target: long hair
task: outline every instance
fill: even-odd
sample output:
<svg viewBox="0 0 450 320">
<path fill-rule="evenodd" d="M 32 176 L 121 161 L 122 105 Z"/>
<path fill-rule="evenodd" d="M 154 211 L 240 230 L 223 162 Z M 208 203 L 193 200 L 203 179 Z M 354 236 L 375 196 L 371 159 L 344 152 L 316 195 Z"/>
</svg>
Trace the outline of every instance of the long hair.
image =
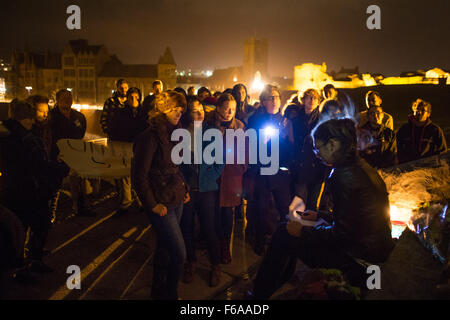
<svg viewBox="0 0 450 320">
<path fill-rule="evenodd" d="M 187 108 L 186 112 L 184 112 L 180 120 L 181 123 L 183 128 L 188 128 L 191 124 L 193 121 L 192 115 L 191 114 L 194 107 L 195 102 L 198 102 L 199 104 L 203 109 L 205 112 L 205 110 L 203 105 L 197 97 L 190 97 L 189 99 L 188 97 Z"/>
</svg>

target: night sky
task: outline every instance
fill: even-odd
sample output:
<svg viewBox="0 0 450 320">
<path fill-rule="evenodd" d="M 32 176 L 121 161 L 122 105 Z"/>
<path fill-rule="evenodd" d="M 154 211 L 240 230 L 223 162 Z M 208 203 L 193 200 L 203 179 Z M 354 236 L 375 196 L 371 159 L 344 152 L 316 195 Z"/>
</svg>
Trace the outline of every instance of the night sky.
<svg viewBox="0 0 450 320">
<path fill-rule="evenodd" d="M 0 54 L 9 56 L 11 48 L 41 50 L 48 48 L 53 51 L 61 51 L 69 39 L 87 38 L 91 44 L 105 44 L 110 54 L 116 53 L 123 63 L 156 63 L 166 46 L 170 45 L 179 69 L 211 69 L 242 65 L 243 40 L 251 36 L 269 39 L 269 73 L 274 76 L 284 76 L 293 77 L 293 67 L 304 62 L 327 63 L 328 71 L 337 70 L 342 66 L 349 67 L 359 66 L 361 72 L 382 73 L 386 76 L 406 71 L 439 67 L 450 70 L 450 0 L 383 0 L 281 0 L 273 1 L 251 0 L 126 0 L 60 0 L 50 1 L 0 0 Z M 81 6 L 81 31 L 71 31 L 66 28 L 66 8 L 73 3 Z M 367 30 L 366 25 L 366 9 L 372 3 L 381 7 L 381 30 Z"/>
</svg>

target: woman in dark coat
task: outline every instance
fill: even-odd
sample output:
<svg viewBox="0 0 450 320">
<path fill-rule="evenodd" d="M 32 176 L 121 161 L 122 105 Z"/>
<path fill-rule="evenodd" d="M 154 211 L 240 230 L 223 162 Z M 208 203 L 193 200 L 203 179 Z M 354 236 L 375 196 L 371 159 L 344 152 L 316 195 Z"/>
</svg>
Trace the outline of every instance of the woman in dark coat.
<svg viewBox="0 0 450 320">
<path fill-rule="evenodd" d="M 183 204 L 189 201 L 189 194 L 183 176 L 178 167 L 172 162 L 171 153 L 175 143 L 171 141 L 171 135 L 174 130 L 179 127 L 179 121 L 183 112 L 186 108 L 186 101 L 183 95 L 173 91 L 159 93 L 155 98 L 155 108 L 159 113 L 150 120 L 150 127 L 137 137 L 134 143 L 133 150 L 134 156 L 132 162 L 131 172 L 132 184 L 140 199 L 153 227 L 157 234 L 157 245 L 154 260 L 154 269 L 151 298 L 159 300 L 165 299 L 178 300 L 178 283 L 181 276 L 186 255 L 185 245 L 180 227 L 180 222 L 183 209 Z"/>
</svg>

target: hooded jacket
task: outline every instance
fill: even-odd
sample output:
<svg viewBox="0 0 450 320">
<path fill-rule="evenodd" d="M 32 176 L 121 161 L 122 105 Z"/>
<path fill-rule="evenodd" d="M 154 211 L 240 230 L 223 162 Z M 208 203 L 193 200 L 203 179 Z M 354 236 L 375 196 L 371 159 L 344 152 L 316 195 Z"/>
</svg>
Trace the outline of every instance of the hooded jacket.
<svg viewBox="0 0 450 320">
<path fill-rule="evenodd" d="M 159 203 L 168 206 L 174 206 L 183 204 L 185 196 L 188 190 L 181 172 L 178 166 L 173 163 L 171 159 L 171 152 L 175 144 L 170 138 L 172 133 L 177 127 L 170 124 L 164 114 L 159 114 L 150 120 L 150 126 L 136 138 L 133 147 L 133 151 L 134 155 L 132 160 L 131 173 L 132 184 L 142 202 L 145 209 L 149 212 Z"/>
<path fill-rule="evenodd" d="M 407 123 L 402 126 L 398 131 L 396 135 L 397 137 L 397 148 L 399 163 L 407 162 L 447 152 L 447 146 L 445 137 L 441 128 L 433 123 L 429 117 L 424 125 L 420 125 L 415 119 L 414 115 L 410 115 Z"/>
</svg>

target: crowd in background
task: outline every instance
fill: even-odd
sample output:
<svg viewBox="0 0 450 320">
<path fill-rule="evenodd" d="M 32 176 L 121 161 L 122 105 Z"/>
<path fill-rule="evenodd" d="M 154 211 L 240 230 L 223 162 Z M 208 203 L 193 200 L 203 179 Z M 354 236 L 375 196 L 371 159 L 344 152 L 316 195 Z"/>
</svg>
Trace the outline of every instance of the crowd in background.
<svg viewBox="0 0 450 320">
<path fill-rule="evenodd" d="M 118 215 L 125 215 L 134 203 L 147 215 L 157 234 L 153 281 L 151 294 L 153 299 L 178 299 L 178 281 L 192 283 L 196 273 L 197 221 L 211 262 L 210 286 L 218 286 L 221 279 L 221 264 L 232 263 L 231 241 L 235 219 L 245 217 L 247 221 L 246 237 L 257 255 L 266 256 L 257 278 L 255 289 L 258 298 L 268 298 L 283 281 L 273 274 L 288 276 L 296 264 L 287 258 L 293 254 L 281 248 L 294 247 L 301 259 L 315 266 L 336 266 L 353 273 L 352 257 L 363 258 L 368 261 L 382 261 L 392 248 L 387 238 L 389 226 L 385 187 L 375 170 L 446 152 L 447 146 L 442 129 L 431 121 L 431 104 L 421 99 L 413 101 L 408 122 L 393 132 L 393 117 L 383 111 L 381 94 L 372 90 L 366 93 L 366 111 L 359 113 L 347 97 L 330 84 L 320 92 L 312 88 L 294 96 L 282 107 L 281 92 L 276 86 L 266 85 L 259 96 L 259 102 L 252 105 L 245 85 L 239 84 L 222 92 L 211 93 L 209 88 L 164 90 L 162 81 L 154 81 L 152 93 L 144 97 L 138 88 L 130 87 L 125 79 L 118 79 L 114 95 L 106 101 L 100 117 L 101 128 L 109 140 L 133 143 L 133 157 L 130 176 L 114 180 L 119 192 Z M 55 105 L 50 111 L 47 97 L 31 96 L 26 101 L 14 100 L 10 103 L 10 118 L 0 124 L 0 198 L 2 221 L 8 221 L 9 230 L 4 222 L 0 231 L 1 269 L 16 267 L 15 280 L 24 283 L 34 282 L 34 273 L 50 273 L 53 269 L 43 262 L 45 242 L 54 220 L 60 191 L 65 180 L 69 183 L 74 214 L 93 216 L 95 212 L 86 197 L 88 185 L 98 186 L 98 179 L 83 179 L 60 158 L 56 142 L 60 139 L 82 139 L 86 132 L 86 117 L 72 108 L 73 99 L 70 90 L 59 90 Z M 171 133 L 178 128 L 184 128 L 193 134 L 195 121 L 201 122 L 203 131 L 214 127 L 224 134 L 227 129 L 263 129 L 270 126 L 279 130 L 279 171 L 273 175 L 260 175 L 261 164 L 239 163 L 174 165 L 170 154 L 176 142 L 171 140 Z M 286 216 L 294 211 L 315 213 L 335 212 L 331 215 L 320 214 L 334 228 L 305 233 L 299 238 Z M 23 233 L 28 228 L 30 232 L 28 260 L 24 258 Z M 275 234 L 270 222 L 272 210 L 278 212 L 278 229 Z M 293 238 L 303 239 L 300 247 L 292 242 Z M 346 244 L 345 258 L 339 240 Z M 224 150 L 237 147 L 224 144 Z M 268 239 L 273 235 L 272 242 L 268 250 Z M 271 144 L 271 136 L 263 142 Z M 283 233 L 280 226 L 289 228 Z M 319 258 L 312 251 L 321 253 Z"/>
</svg>

